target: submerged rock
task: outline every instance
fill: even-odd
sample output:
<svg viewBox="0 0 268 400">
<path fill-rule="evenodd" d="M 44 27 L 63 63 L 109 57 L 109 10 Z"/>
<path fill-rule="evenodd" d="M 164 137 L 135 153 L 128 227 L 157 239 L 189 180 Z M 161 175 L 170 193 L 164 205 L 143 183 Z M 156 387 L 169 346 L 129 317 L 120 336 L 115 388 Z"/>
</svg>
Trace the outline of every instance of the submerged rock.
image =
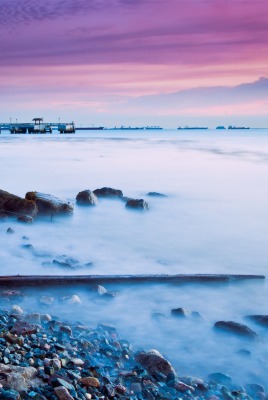
<svg viewBox="0 0 268 400">
<path fill-rule="evenodd" d="M 156 197 L 167 197 L 167 196 L 161 193 L 155 192 L 151 192 L 147 193 L 147 196 Z"/>
<path fill-rule="evenodd" d="M 97 196 L 91 191 L 89 190 L 86 190 L 79 192 L 76 197 L 76 199 L 77 203 L 83 205 L 94 206 L 98 204 L 98 200 Z"/>
<path fill-rule="evenodd" d="M 126 207 L 129 208 L 142 210 L 148 210 L 149 208 L 149 206 L 147 202 L 143 199 L 131 199 L 126 202 Z"/>
<path fill-rule="evenodd" d="M 13 228 L 9 227 L 6 232 L 9 234 L 11 234 L 15 233 L 15 230 Z"/>
<path fill-rule="evenodd" d="M 214 328 L 218 329 L 219 330 L 231 333 L 236 335 L 239 336 L 251 339 L 258 339 L 259 337 L 257 333 L 252 330 L 247 326 L 243 324 L 232 321 L 219 321 L 214 324 Z"/>
<path fill-rule="evenodd" d="M 220 372 L 215 372 L 217 373 L 213 373 L 208 376 L 209 380 L 213 382 L 219 383 L 225 385 L 230 385 L 232 383 L 232 379 L 231 376 L 228 375 Z"/>
<path fill-rule="evenodd" d="M 259 324 L 263 326 L 268 327 L 268 315 L 248 315 L 247 318 L 248 318 Z"/>
<path fill-rule="evenodd" d="M 92 192 L 98 197 L 119 198 L 123 197 L 123 193 L 121 190 L 108 187 L 102 187 L 104 188 L 96 189 Z"/>
<path fill-rule="evenodd" d="M 25 196 L 26 199 L 35 202 L 38 210 L 38 214 L 59 214 L 72 213 L 74 208 L 74 205 L 70 202 L 64 199 L 59 198 L 49 194 L 40 193 L 40 192 L 33 191 L 31 192 L 27 192 Z"/>
<path fill-rule="evenodd" d="M 32 199 L 24 199 L 20 197 L 5 191 L 1 190 L 0 191 L 0 208 L 1 212 L 4 212 L 12 216 L 12 215 L 19 216 L 24 215 L 28 215 L 32 217 L 35 217 L 37 213 L 37 207 L 35 203 Z"/>
</svg>

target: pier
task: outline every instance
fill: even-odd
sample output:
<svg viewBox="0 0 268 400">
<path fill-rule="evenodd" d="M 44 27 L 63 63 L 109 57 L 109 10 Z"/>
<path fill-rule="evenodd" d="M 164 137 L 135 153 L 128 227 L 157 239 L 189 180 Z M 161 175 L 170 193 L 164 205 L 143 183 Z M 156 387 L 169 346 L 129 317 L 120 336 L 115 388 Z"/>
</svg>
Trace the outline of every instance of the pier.
<svg viewBox="0 0 268 400">
<path fill-rule="evenodd" d="M 74 122 L 43 122 L 43 118 L 35 118 L 30 122 L 20 122 L 12 123 L 12 120 L 8 123 L 0 123 L 0 134 L 2 130 L 7 130 L 12 134 L 41 134 L 52 133 L 53 128 L 60 133 L 75 133 L 75 126 Z"/>
</svg>

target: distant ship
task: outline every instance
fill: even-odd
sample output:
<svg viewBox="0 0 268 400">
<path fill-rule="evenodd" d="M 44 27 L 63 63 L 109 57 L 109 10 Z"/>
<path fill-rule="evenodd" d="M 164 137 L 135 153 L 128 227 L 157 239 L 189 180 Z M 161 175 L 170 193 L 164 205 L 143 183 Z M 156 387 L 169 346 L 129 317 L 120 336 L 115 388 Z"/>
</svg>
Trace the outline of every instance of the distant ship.
<svg viewBox="0 0 268 400">
<path fill-rule="evenodd" d="M 146 126 L 145 129 L 148 130 L 162 130 L 163 128 L 159 126 Z"/>
<path fill-rule="evenodd" d="M 176 129 L 183 130 L 205 130 L 209 128 L 207 127 L 190 127 L 187 126 L 183 127 L 179 127 Z"/>
<path fill-rule="evenodd" d="M 217 126 L 216 129 L 222 130 L 226 129 L 225 126 Z"/>
<path fill-rule="evenodd" d="M 228 125 L 228 129 L 251 129 L 249 127 L 245 127 L 241 126 L 243 127 L 235 126 L 230 125 L 229 127 Z"/>
</svg>

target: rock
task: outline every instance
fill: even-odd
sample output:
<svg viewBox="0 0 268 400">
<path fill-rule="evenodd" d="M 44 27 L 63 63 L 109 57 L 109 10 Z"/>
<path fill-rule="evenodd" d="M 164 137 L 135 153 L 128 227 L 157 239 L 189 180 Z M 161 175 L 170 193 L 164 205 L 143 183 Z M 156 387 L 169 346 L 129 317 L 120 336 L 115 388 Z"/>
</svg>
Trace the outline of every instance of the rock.
<svg viewBox="0 0 268 400">
<path fill-rule="evenodd" d="M 157 197 L 168 197 L 166 195 L 156 192 L 150 192 L 146 194 L 148 195 L 146 196 Z"/>
<path fill-rule="evenodd" d="M 98 200 L 97 196 L 91 191 L 89 190 L 85 190 L 80 192 L 79 192 L 77 196 L 76 197 L 76 201 L 78 204 L 85 205 L 94 206 L 98 204 Z"/>
<path fill-rule="evenodd" d="M 57 258 L 58 259 L 53 259 L 52 264 L 57 266 L 62 267 L 74 269 L 79 268 L 79 261 L 71 257 L 65 256 L 67 255 L 63 255 Z"/>
<path fill-rule="evenodd" d="M 94 377 L 88 376 L 89 377 L 84 377 L 79 380 L 84 386 L 89 387 L 100 387 L 100 383 L 98 379 Z"/>
<path fill-rule="evenodd" d="M 74 400 L 74 397 L 70 395 L 70 394 L 67 389 L 63 386 L 57 386 L 59 387 L 55 387 L 54 390 L 55 393 L 60 400 Z"/>
<path fill-rule="evenodd" d="M 247 326 L 233 321 L 218 321 L 214 324 L 214 328 L 237 335 L 243 337 L 251 339 L 258 339 L 258 334 L 252 330 Z"/>
<path fill-rule="evenodd" d="M 149 209 L 149 206 L 147 202 L 142 199 L 131 199 L 127 201 L 125 207 L 128 208 L 134 209 L 147 210 Z"/>
<path fill-rule="evenodd" d="M 249 395 L 254 397 L 258 395 L 260 393 L 264 393 L 264 387 L 262 385 L 258 384 L 246 384 L 245 387 Z"/>
<path fill-rule="evenodd" d="M 18 196 L 14 195 L 2 190 L 0 190 L 0 209 L 6 213 L 10 214 L 10 215 L 14 214 L 15 215 L 24 215 L 33 217 L 36 216 L 37 212 L 37 207 L 35 203 L 35 202 L 30 199 L 24 199 Z"/>
<path fill-rule="evenodd" d="M 25 336 L 26 335 L 35 333 L 37 329 L 35 325 L 29 324 L 28 322 L 24 321 L 17 321 L 13 326 L 10 332 L 14 334 Z"/>
<path fill-rule="evenodd" d="M 220 372 L 215 372 L 217 373 L 213 373 L 209 375 L 208 376 L 208 377 L 210 381 L 218 383 L 224 385 L 229 385 L 232 383 L 232 379 L 231 376 L 228 375 Z"/>
<path fill-rule="evenodd" d="M 0 389 L 0 398 L 3 400 L 20 400 L 21 398 L 18 392 L 14 390 L 4 390 Z"/>
<path fill-rule="evenodd" d="M 76 366 L 82 367 L 84 364 L 85 363 L 82 359 L 78 358 L 73 358 L 72 357 L 71 362 Z"/>
<path fill-rule="evenodd" d="M 93 192 L 96 196 L 102 198 L 100 197 L 117 198 L 121 198 L 123 197 L 123 193 L 121 190 L 108 187 L 102 187 L 104 188 L 94 190 Z"/>
<path fill-rule="evenodd" d="M 63 297 L 63 302 L 64 300 L 67 304 L 72 305 L 76 305 L 81 304 L 81 301 L 79 297 L 80 296 L 74 295 L 70 296 Z"/>
<path fill-rule="evenodd" d="M 33 222 L 33 218 L 31 216 L 27 215 L 24 215 L 20 216 L 16 219 L 20 222 L 27 223 L 31 223 Z"/>
<path fill-rule="evenodd" d="M 23 310 L 17 305 L 13 305 L 12 310 L 12 314 L 21 315 L 23 315 Z"/>
<path fill-rule="evenodd" d="M 9 227 L 6 232 L 9 234 L 11 234 L 15 233 L 15 230 L 13 228 Z"/>
<path fill-rule="evenodd" d="M 164 374 L 165 378 L 166 377 L 171 373 L 175 374 L 174 370 L 171 364 L 156 350 L 153 349 L 147 352 L 138 352 L 135 356 L 135 360 L 140 364 L 146 369 L 148 373 L 155 377 L 157 377 L 159 373 Z"/>
<path fill-rule="evenodd" d="M 45 305 L 52 305 L 54 301 L 54 298 L 51 296 L 41 296 L 40 300 L 39 298 L 40 303 L 41 303 Z"/>
<path fill-rule="evenodd" d="M 74 208 L 74 205 L 70 202 L 64 199 L 59 198 L 52 195 L 33 191 L 34 192 L 27 192 L 25 196 L 26 199 L 35 202 L 38 210 L 38 214 L 59 214 L 72 213 Z"/>
<path fill-rule="evenodd" d="M 172 309 L 171 312 L 172 315 L 178 317 L 186 317 L 191 315 L 192 313 L 193 312 L 189 309 L 187 308 L 183 308 L 179 307 L 181 308 Z"/>
<path fill-rule="evenodd" d="M 248 318 L 259 324 L 263 326 L 268 327 L 268 315 L 248 315 L 247 318 Z"/>
<path fill-rule="evenodd" d="M 19 392 L 26 388 L 31 387 L 29 386 L 38 387 L 43 381 L 37 377 L 37 370 L 33 367 L 26 367 L 0 364 L 0 374 L 5 377 L 5 388 L 9 389 L 13 389 Z"/>
</svg>

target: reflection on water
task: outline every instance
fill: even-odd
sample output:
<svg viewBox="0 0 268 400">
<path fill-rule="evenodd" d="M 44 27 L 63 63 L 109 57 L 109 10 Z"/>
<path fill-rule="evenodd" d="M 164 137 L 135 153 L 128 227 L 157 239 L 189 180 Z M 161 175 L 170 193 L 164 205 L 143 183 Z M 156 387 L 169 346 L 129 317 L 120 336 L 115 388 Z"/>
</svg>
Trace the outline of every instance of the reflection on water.
<svg viewBox="0 0 268 400">
<path fill-rule="evenodd" d="M 162 131 L 158 133 L 129 133 L 125 132 L 79 133 L 73 136 L 13 136 L 5 134 L 0 136 L 1 162 L 0 175 L 1 189 L 23 196 L 27 191 L 35 190 L 63 197 L 74 202 L 78 191 L 106 186 L 122 189 L 126 196 L 147 199 L 151 210 L 145 213 L 129 212 L 122 201 L 100 199 L 98 207 L 90 208 L 75 206 L 74 216 L 66 218 L 55 217 L 36 220 L 32 226 L 22 225 L 13 220 L 0 222 L 0 256 L 1 274 L 69 274 L 202 273 L 237 273 L 266 274 L 268 251 L 266 241 L 268 230 L 267 221 L 268 140 L 264 131 L 251 131 L 251 133 L 220 133 L 216 132 L 188 133 Z M 80 295 L 83 303 L 74 311 L 74 316 L 93 325 L 104 320 L 118 326 L 123 336 L 130 338 L 136 347 L 156 347 L 170 358 L 182 374 L 204 375 L 218 370 L 229 373 L 242 380 L 263 382 L 267 369 L 267 330 L 244 319 L 247 314 L 268 314 L 266 304 L 267 282 L 245 282 L 220 285 L 152 285 L 116 286 L 108 289 L 119 293 L 115 298 L 106 300 L 80 288 L 64 289 Z M 219 319 L 238 321 L 249 325 L 260 334 L 262 342 L 250 343 L 229 335 L 220 335 L 214 332 L 213 325 Z M 201 319 L 178 319 L 170 317 L 171 308 L 186 307 L 201 314 Z M 49 312 L 72 318 L 68 314 L 73 311 L 59 301 L 60 292 L 50 290 L 56 301 Z M 25 307 L 41 306 L 32 294 L 25 301 Z M 145 196 L 150 190 L 166 194 L 168 198 L 157 198 Z M 243 348 L 252 353 L 247 357 L 238 351 Z M 5 230 L 10 226 L 16 231 L 9 236 Z M 73 260 L 68 266 L 65 260 Z"/>
</svg>

